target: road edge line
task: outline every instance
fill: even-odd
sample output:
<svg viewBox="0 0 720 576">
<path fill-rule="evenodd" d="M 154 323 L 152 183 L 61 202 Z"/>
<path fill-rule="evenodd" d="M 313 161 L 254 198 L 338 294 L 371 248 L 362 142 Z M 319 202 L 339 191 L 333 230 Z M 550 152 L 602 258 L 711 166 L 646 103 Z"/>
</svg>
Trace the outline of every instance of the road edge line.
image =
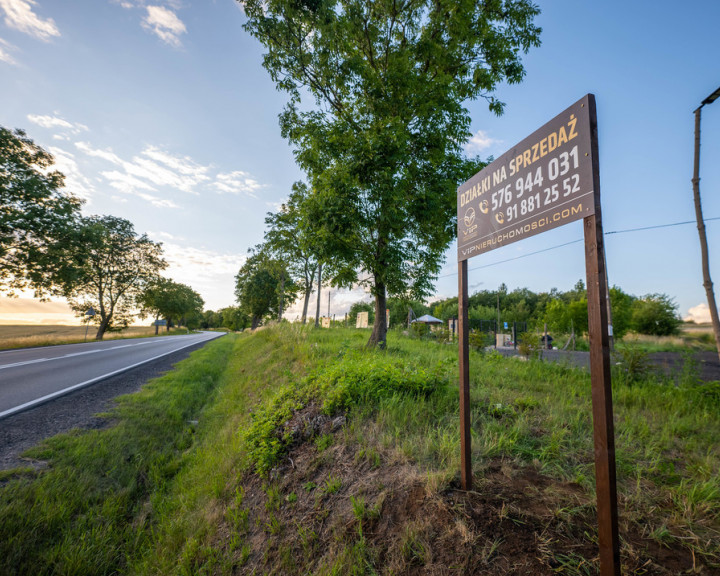
<svg viewBox="0 0 720 576">
<path fill-rule="evenodd" d="M 18 413 L 29 409 L 69 393 L 80 388 L 85 387 L 111 377 L 133 369 L 139 366 L 198 344 L 205 343 L 216 339 L 225 334 L 200 342 L 196 342 L 183 346 L 179 348 L 142 361 L 137 363 L 106 374 L 94 378 L 71 386 L 53 393 L 20 405 L 10 409 L 0 412 L 0 420 Z"/>
</svg>

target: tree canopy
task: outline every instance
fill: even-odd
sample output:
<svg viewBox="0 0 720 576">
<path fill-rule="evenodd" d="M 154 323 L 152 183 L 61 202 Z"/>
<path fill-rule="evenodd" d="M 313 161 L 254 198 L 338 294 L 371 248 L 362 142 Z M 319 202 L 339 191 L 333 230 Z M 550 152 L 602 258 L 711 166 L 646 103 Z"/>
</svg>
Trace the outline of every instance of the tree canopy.
<svg viewBox="0 0 720 576">
<path fill-rule="evenodd" d="M 12 131 L 0 126 L 0 288 L 12 294 L 17 290 L 31 287 L 39 297 L 58 289 L 58 284 L 69 279 L 58 277 L 62 270 L 68 271 L 63 265 L 66 255 L 65 246 L 77 223 L 81 200 L 63 190 L 64 177 L 58 170 L 51 170 L 54 163 L 53 156 L 35 143 L 20 129 Z"/>
<path fill-rule="evenodd" d="M 280 310 L 292 304 L 296 298 L 299 288 L 292 278 L 287 269 L 286 263 L 281 260 L 273 258 L 264 245 L 258 245 L 249 251 L 250 255 L 236 276 L 236 283 L 235 294 L 241 310 L 251 318 L 251 329 L 257 328 L 264 318 L 279 315 Z"/>
<path fill-rule="evenodd" d="M 289 272 L 298 284 L 304 295 L 303 309 L 301 318 L 302 324 L 306 324 L 308 306 L 319 264 L 318 257 L 320 250 L 317 239 L 313 237 L 313 228 L 308 221 L 303 212 L 308 194 L 307 186 L 301 182 L 296 182 L 288 199 L 277 213 L 268 213 L 265 222 L 268 227 L 265 237 L 267 249 L 279 258 L 287 263 Z"/>
<path fill-rule="evenodd" d="M 157 321 L 161 317 L 167 320 L 167 330 L 171 327 L 172 322 L 179 323 L 184 319 L 200 315 L 203 311 L 204 302 L 201 296 L 189 286 L 164 278 L 158 277 L 147 284 L 137 301 L 143 314 L 152 314 Z M 156 323 L 156 334 L 158 332 Z"/>
<path fill-rule="evenodd" d="M 281 117 L 281 131 L 295 147 L 296 158 L 309 177 L 312 192 L 308 199 L 308 218 L 315 224 L 323 261 L 334 262 L 333 283 L 346 286 L 357 282 L 359 272 L 375 299 L 375 323 L 370 342 L 384 344 L 386 295 L 423 297 L 429 294 L 442 261 L 443 253 L 455 235 L 455 198 L 457 185 L 481 167 L 481 163 L 464 157 L 463 144 L 469 137 L 470 118 L 463 102 L 480 97 L 487 99 L 491 110 L 499 114 L 504 106 L 493 94 L 500 81 L 519 82 L 525 74 L 518 55 L 539 44 L 539 29 L 532 22 L 540 10 L 528 0 L 495 0 L 483 2 L 464 0 L 404 1 L 324 0 L 242 0 L 248 20 L 244 27 L 267 47 L 263 64 L 279 87 L 290 94 L 290 101 Z M 311 94 L 316 106 L 312 110 L 300 105 L 303 95 Z"/>
<path fill-rule="evenodd" d="M 131 222 L 121 218 L 110 216 L 83 217 L 73 236 L 71 245 L 72 259 L 70 270 L 74 280 L 66 285 L 64 294 L 73 310 L 81 316 L 91 307 L 97 312 L 93 320 L 99 327 L 95 338 L 100 341 L 106 331 L 126 327 L 133 317 L 139 299 L 146 287 L 157 279 L 159 272 L 167 266 L 163 258 L 161 245 L 150 240 L 145 234 L 138 236 Z"/>
</svg>

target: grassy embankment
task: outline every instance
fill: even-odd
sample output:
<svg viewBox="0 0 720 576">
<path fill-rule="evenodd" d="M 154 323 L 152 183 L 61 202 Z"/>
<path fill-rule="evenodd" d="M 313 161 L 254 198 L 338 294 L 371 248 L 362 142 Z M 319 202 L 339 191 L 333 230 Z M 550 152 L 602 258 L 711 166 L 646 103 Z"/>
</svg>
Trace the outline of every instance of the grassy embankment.
<svg viewBox="0 0 720 576">
<path fill-rule="evenodd" d="M 392 336 L 386 353 L 362 349 L 368 333 L 346 330 L 311 331 L 284 325 L 249 335 L 231 335 L 211 343 L 137 394 L 124 398 L 104 429 L 58 437 L 28 453 L 49 465 L 6 473 L 0 479 L 0 573 L 88 573 L 461 574 L 597 574 L 597 559 L 589 386 L 588 374 L 565 367 L 474 353 L 471 358 L 474 492 L 457 492 L 458 426 L 456 347 Z M 716 574 L 720 568 L 720 414 L 720 384 L 699 385 L 688 372 L 679 386 L 659 381 L 624 382 L 620 377 L 614 385 L 622 552 L 625 574 Z"/>
<path fill-rule="evenodd" d="M 85 342 L 86 327 L 82 326 L 44 325 L 39 326 L 31 325 L 0 325 L 0 350 L 30 347 L 36 347 Z M 155 326 L 131 326 L 119 332 L 106 332 L 103 340 L 150 337 L 155 335 Z M 169 333 L 165 331 L 165 327 L 162 327 L 158 335 L 161 336 L 187 333 L 186 328 L 171 328 Z M 87 332 L 87 342 L 93 341 L 97 328 L 91 325 Z"/>
</svg>

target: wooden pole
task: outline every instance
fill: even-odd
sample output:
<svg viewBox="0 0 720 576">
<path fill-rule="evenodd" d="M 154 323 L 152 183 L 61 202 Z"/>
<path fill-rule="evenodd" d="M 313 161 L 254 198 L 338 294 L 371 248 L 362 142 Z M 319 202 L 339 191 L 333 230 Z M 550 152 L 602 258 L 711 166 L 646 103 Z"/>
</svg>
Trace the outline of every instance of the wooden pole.
<svg viewBox="0 0 720 576">
<path fill-rule="evenodd" d="M 720 319 L 715 298 L 713 284 L 710 274 L 708 244 L 702 209 L 699 186 L 700 142 L 701 110 L 703 104 L 695 111 L 694 166 L 693 176 L 692 181 L 694 202 L 701 252 L 701 257 L 703 281 L 703 286 L 705 289 L 718 355 L 720 358 Z"/>
<path fill-rule="evenodd" d="M 463 490 L 472 490 L 472 484 L 470 398 L 469 383 L 469 344 L 468 299 L 468 273 L 467 260 L 463 260 L 459 265 L 458 280 L 459 285 L 458 310 L 459 328 L 458 332 L 459 344 L 459 377 L 461 461 L 461 486 Z"/>
<path fill-rule="evenodd" d="M 592 399 L 599 547 L 601 576 L 620 576 L 620 554 L 618 524 L 614 430 L 610 365 L 610 353 L 608 329 L 607 289 L 601 211 L 596 109 L 594 97 L 590 95 L 589 102 L 590 112 L 595 214 L 584 219 L 584 227 L 588 301 L 588 317 L 590 348 L 591 393 Z"/>
</svg>

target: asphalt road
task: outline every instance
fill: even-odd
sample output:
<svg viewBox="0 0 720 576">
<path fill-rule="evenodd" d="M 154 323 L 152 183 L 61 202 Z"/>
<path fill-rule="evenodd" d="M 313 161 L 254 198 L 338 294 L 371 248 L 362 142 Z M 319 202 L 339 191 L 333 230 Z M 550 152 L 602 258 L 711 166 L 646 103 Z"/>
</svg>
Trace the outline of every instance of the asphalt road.
<svg viewBox="0 0 720 576">
<path fill-rule="evenodd" d="M 110 341 L 13 350 L 0 352 L 0 419 L 33 407 L 68 393 L 183 349 L 211 340 L 223 334 L 215 331 L 187 335 Z"/>
</svg>

